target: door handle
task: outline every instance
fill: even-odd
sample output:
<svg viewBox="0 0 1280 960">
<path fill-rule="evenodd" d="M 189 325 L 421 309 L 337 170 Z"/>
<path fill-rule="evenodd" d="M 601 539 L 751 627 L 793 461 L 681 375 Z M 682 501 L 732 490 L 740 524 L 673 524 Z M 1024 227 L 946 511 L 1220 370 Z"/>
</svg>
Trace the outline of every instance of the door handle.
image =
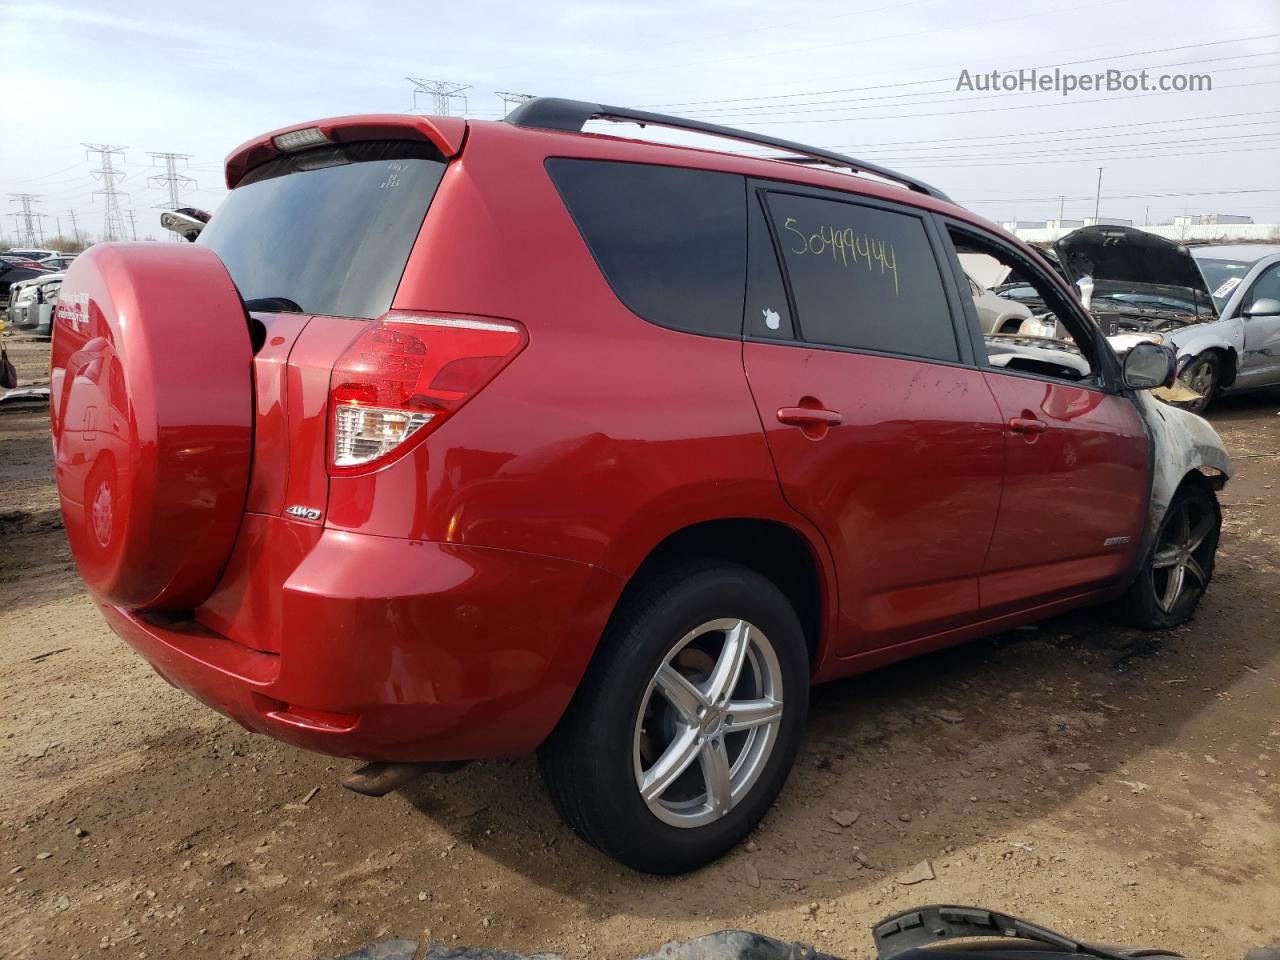
<svg viewBox="0 0 1280 960">
<path fill-rule="evenodd" d="M 784 424 L 805 427 L 819 426 L 826 427 L 839 425 L 843 419 L 842 414 L 836 411 L 820 407 L 783 407 L 778 409 L 776 414 L 778 421 Z"/>
<path fill-rule="evenodd" d="M 1046 428 L 1045 422 L 1036 418 L 1013 418 L 1008 421 L 1008 426 L 1011 431 L 1017 433 L 1028 433 L 1037 434 L 1043 432 Z"/>
</svg>

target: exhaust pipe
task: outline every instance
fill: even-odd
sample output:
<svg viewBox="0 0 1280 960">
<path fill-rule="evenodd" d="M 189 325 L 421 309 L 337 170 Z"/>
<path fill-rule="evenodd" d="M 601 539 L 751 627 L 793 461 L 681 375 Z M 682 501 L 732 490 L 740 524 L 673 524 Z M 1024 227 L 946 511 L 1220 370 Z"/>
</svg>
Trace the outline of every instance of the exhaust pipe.
<svg viewBox="0 0 1280 960">
<path fill-rule="evenodd" d="M 343 779 L 342 786 L 356 793 L 367 796 L 382 797 L 430 772 L 445 773 L 454 771 L 466 765 L 466 761 L 452 761 L 429 763 L 388 763 L 374 762 L 365 765 Z"/>
</svg>

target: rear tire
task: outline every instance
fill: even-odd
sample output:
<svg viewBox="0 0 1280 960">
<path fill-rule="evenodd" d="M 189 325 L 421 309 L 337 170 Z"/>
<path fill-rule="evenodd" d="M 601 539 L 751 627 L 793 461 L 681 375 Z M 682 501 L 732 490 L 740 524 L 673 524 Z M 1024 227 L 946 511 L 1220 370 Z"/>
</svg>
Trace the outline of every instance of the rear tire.
<svg viewBox="0 0 1280 960">
<path fill-rule="evenodd" d="M 1215 494 L 1206 484 L 1193 480 L 1182 485 L 1172 499 L 1141 572 L 1117 605 L 1117 616 L 1123 623 L 1143 629 L 1166 629 L 1182 624 L 1191 618 L 1202 598 L 1212 577 L 1221 526 L 1221 513 Z"/>
<path fill-rule="evenodd" d="M 808 653 L 800 622 L 786 598 L 773 583 L 748 568 L 706 560 L 683 562 L 648 575 L 628 589 L 607 628 L 599 650 L 564 718 L 539 753 L 539 764 L 558 812 L 584 840 L 630 868 L 656 874 L 674 874 L 702 867 L 730 850 L 761 820 L 781 790 L 794 762 L 808 711 Z"/>
</svg>

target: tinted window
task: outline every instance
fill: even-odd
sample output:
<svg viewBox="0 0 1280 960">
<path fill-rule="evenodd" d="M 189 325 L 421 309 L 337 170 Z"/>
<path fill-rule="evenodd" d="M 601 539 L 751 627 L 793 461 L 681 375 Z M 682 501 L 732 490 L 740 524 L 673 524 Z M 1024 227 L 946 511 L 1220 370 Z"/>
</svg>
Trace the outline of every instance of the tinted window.
<svg viewBox="0 0 1280 960">
<path fill-rule="evenodd" d="M 388 311 L 409 255 L 446 164 L 431 144 L 400 141 L 330 147 L 282 156 L 251 170 L 218 210 L 196 241 L 218 252 L 244 300 L 281 298 L 295 302 L 304 313 L 372 318 Z"/>
<path fill-rule="evenodd" d="M 557 158 L 546 161 L 551 176 L 611 288 L 629 309 L 651 322 L 690 331 L 737 337 L 741 329 L 746 251 L 745 178 L 721 173 L 616 162 Z"/>
<path fill-rule="evenodd" d="M 794 335 L 791 313 L 778 262 L 775 244 L 768 227 L 763 192 L 749 199 L 748 250 L 748 271 L 746 305 L 746 329 L 750 336 L 761 338 L 792 339 Z"/>
<path fill-rule="evenodd" d="M 800 332 L 806 341 L 951 361 L 958 361 L 958 350 L 939 269 L 921 218 L 866 206 L 805 196 L 770 194 L 770 216 L 790 279 Z"/>
</svg>

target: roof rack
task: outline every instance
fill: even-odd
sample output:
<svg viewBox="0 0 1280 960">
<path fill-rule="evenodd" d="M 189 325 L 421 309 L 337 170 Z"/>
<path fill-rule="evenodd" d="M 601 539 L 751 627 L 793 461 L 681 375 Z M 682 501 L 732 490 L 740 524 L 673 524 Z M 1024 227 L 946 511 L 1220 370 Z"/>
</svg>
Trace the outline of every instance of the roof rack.
<svg viewBox="0 0 1280 960">
<path fill-rule="evenodd" d="M 769 159 L 826 164 L 876 176 L 905 186 L 912 190 L 949 203 L 951 199 L 940 191 L 917 179 L 874 164 L 831 151 L 743 130 L 689 119 L 627 108 L 552 97 L 538 97 L 525 102 L 516 108 L 505 118 L 507 122 L 518 126 L 580 133 L 588 121 L 595 119 L 651 125 L 690 131 L 783 150 L 797 155 L 797 159 L 778 157 Z"/>
</svg>

